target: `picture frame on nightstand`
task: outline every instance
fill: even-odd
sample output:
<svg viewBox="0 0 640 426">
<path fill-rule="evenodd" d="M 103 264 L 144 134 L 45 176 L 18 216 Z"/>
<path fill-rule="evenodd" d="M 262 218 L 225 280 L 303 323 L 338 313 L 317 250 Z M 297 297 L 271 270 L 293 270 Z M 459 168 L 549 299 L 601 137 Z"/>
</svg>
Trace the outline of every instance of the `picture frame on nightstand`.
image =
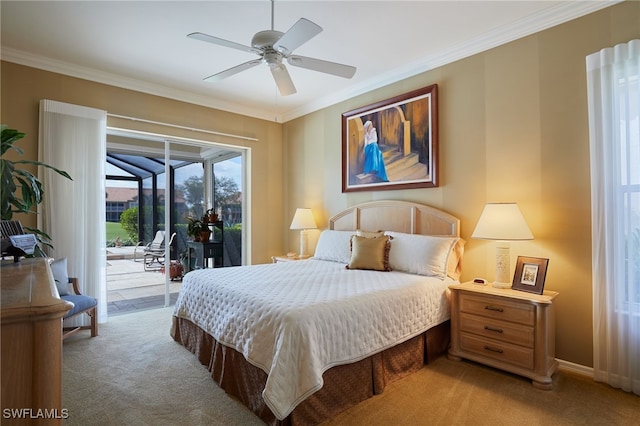
<svg viewBox="0 0 640 426">
<path fill-rule="evenodd" d="M 537 294 L 543 294 L 546 275 L 549 259 L 542 258 L 518 256 L 512 285 L 512 289 Z"/>
</svg>

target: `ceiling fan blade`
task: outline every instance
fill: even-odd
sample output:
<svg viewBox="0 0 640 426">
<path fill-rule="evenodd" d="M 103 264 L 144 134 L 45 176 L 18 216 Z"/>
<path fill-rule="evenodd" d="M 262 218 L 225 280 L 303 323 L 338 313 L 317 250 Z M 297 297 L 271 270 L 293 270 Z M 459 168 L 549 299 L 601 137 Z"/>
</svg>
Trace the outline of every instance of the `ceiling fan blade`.
<svg viewBox="0 0 640 426">
<path fill-rule="evenodd" d="M 198 40 L 222 46 L 253 53 L 262 54 L 262 51 L 253 47 L 244 45 L 223 39 L 199 32 L 195 32 L 187 35 L 187 37 Z"/>
<path fill-rule="evenodd" d="M 286 55 L 290 53 L 298 47 L 306 42 L 322 31 L 322 28 L 316 24 L 304 18 L 300 18 L 286 33 L 285 32 L 273 46 L 275 50 Z"/>
<path fill-rule="evenodd" d="M 255 59 L 236 66 L 223 71 L 205 78 L 204 81 L 211 82 L 215 82 L 231 76 L 243 71 L 249 69 L 258 65 L 262 62 L 262 59 Z"/>
<path fill-rule="evenodd" d="M 282 63 L 277 65 L 270 66 L 271 72 L 281 95 L 286 96 L 297 93 L 297 91 L 290 76 L 286 68 Z"/>
<path fill-rule="evenodd" d="M 305 57 L 297 55 L 292 55 L 286 59 L 290 65 L 316 71 L 330 74 L 346 78 L 352 78 L 356 71 L 356 67 L 313 58 Z"/>
</svg>

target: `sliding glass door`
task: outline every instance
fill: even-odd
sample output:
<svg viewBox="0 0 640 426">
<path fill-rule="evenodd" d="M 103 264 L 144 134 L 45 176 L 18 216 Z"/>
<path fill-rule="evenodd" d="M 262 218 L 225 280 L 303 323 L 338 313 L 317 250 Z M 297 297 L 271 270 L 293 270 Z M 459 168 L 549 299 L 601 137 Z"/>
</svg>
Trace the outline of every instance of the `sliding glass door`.
<svg viewBox="0 0 640 426">
<path fill-rule="evenodd" d="M 236 156 L 212 163 L 212 203 L 214 210 L 218 215 L 219 219 L 223 221 L 224 231 L 224 266 L 238 266 L 242 264 L 243 209 L 243 179 L 243 157 L 239 154 Z"/>
<path fill-rule="evenodd" d="M 131 288 L 109 293 L 110 308 L 118 304 L 151 307 L 146 303 L 129 299 L 153 298 L 158 306 L 169 306 L 177 294 L 181 281 L 170 272 L 161 274 L 171 262 L 182 265 L 189 261 L 187 254 L 188 241 L 187 230 L 188 217 L 201 219 L 208 209 L 216 212 L 223 223 L 224 255 L 222 266 L 234 266 L 243 264 L 242 243 L 246 236 L 242 225 L 244 198 L 247 194 L 243 189 L 244 168 L 246 155 L 243 149 L 225 146 L 220 147 L 204 142 L 167 139 L 148 134 L 140 135 L 133 132 L 126 136 L 126 143 L 117 143 L 125 139 L 120 134 L 109 142 L 107 159 L 111 172 L 107 176 L 107 199 L 110 203 L 108 220 L 114 228 L 124 215 L 130 223 L 130 228 L 135 229 L 134 234 L 127 242 L 138 247 L 131 247 L 140 270 L 140 285 L 133 279 L 122 278 Z M 164 264 L 145 265 L 143 257 L 145 245 L 153 241 L 157 231 L 165 231 L 165 242 L 172 242 L 166 254 Z M 129 192 L 116 190 L 116 186 L 127 186 Z"/>
</svg>

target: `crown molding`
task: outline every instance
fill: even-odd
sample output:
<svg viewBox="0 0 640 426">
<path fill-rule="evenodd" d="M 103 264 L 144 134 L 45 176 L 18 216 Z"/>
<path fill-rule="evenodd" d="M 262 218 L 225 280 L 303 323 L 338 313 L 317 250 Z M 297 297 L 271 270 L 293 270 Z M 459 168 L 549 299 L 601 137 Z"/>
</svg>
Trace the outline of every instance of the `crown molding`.
<svg viewBox="0 0 640 426">
<path fill-rule="evenodd" d="M 66 62 L 55 59 L 10 48 L 2 47 L 1 59 L 5 61 L 85 80 L 117 87 L 207 107 L 271 121 L 274 113 L 251 108 L 240 104 L 224 102 L 199 94 L 162 85 L 152 83 Z"/>
<path fill-rule="evenodd" d="M 400 68 L 361 83 L 346 90 L 324 97 L 283 114 L 281 118 L 285 122 L 380 88 L 426 72 L 436 68 L 533 34 L 619 3 L 624 0 L 612 0 L 610 1 L 573 1 L 561 3 L 544 11 L 517 21 L 476 38 L 471 42 L 462 43 L 435 55 L 431 55 Z"/>
<path fill-rule="evenodd" d="M 460 44 L 438 54 L 425 57 L 406 66 L 378 76 L 349 88 L 315 100 L 300 107 L 283 112 L 274 117 L 273 111 L 255 108 L 245 105 L 217 100 L 211 97 L 162 85 L 151 83 L 61 61 L 9 48 L 3 48 L 1 59 L 10 62 L 82 79 L 207 107 L 265 120 L 283 123 L 388 85 L 420 74 L 447 64 L 583 16 L 616 4 L 623 0 L 609 1 L 571 1 L 563 2 L 536 14 L 517 21 L 476 38 L 472 42 Z"/>
</svg>

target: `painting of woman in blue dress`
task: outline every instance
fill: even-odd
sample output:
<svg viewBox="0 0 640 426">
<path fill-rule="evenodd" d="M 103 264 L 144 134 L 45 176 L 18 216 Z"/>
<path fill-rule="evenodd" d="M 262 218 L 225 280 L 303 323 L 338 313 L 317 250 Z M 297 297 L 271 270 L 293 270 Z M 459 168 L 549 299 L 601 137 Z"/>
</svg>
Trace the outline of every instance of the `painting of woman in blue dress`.
<svg viewBox="0 0 640 426">
<path fill-rule="evenodd" d="M 382 153 L 378 146 L 378 142 L 377 131 L 372 122 L 369 120 L 364 123 L 364 168 L 363 172 L 366 174 L 374 174 L 382 181 L 388 182 L 388 179 Z"/>
</svg>

